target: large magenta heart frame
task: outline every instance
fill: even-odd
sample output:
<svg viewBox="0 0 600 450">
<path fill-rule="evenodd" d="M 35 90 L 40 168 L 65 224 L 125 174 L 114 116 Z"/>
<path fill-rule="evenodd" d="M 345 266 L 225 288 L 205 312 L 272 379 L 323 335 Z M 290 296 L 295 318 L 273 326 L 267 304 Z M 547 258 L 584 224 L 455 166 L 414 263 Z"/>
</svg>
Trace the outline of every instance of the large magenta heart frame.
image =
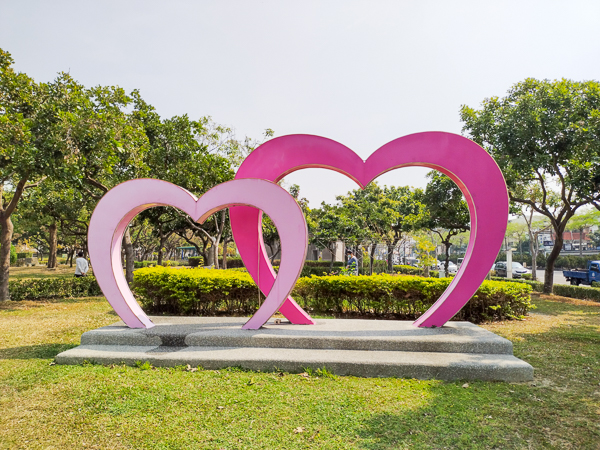
<svg viewBox="0 0 600 450">
<path fill-rule="evenodd" d="M 364 161 L 354 152 L 342 144 L 322 137 L 307 135 L 291 135 L 273 139 L 260 146 L 246 158 L 236 175 L 236 179 L 247 178 L 258 178 L 276 182 L 296 170 L 307 168 L 321 168 L 330 169 L 350 177 L 362 188 L 379 176 L 393 169 L 411 166 L 421 166 L 435 169 L 447 175 L 459 186 L 467 201 L 471 219 L 470 239 L 464 261 L 453 281 L 435 304 L 415 321 L 415 325 L 422 327 L 442 326 L 456 314 L 471 298 L 487 275 L 501 247 L 507 224 L 509 201 L 506 185 L 501 171 L 491 156 L 477 144 L 459 135 L 441 132 L 425 132 L 402 137 L 385 144 Z M 269 293 L 275 281 L 276 275 L 268 260 L 261 234 L 257 235 L 261 222 L 261 212 L 255 208 L 244 206 L 230 207 L 230 215 L 233 234 L 245 266 L 264 293 Z M 279 309 L 293 324 L 314 324 L 313 319 L 289 296 Z"/>
</svg>

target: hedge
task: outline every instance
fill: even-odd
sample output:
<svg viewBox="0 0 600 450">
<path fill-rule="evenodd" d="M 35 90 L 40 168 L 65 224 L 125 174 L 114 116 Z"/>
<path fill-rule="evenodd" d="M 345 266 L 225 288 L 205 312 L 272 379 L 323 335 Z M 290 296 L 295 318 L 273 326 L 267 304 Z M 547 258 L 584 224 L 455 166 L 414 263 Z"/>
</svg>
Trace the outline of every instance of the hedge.
<svg viewBox="0 0 600 450">
<path fill-rule="evenodd" d="M 219 313 L 251 315 L 257 309 L 259 293 L 256 286 L 248 273 L 227 270 L 199 269 L 173 269 L 162 267 L 140 269 L 134 272 L 134 280 L 131 287 L 133 292 L 146 312 L 157 313 L 165 313 L 179 315 L 215 315 Z"/>
<path fill-rule="evenodd" d="M 295 298 L 301 305 L 319 313 L 332 313 L 336 315 L 350 313 L 378 316 L 386 315 L 401 319 L 416 319 L 435 303 L 451 282 L 451 278 L 434 279 L 415 276 L 397 276 L 383 274 L 374 276 L 337 277 L 333 276 L 304 278 L 299 279 L 294 290 Z M 532 307 L 530 299 L 531 288 L 523 285 L 484 281 L 482 285 L 463 309 L 455 316 L 454 320 L 468 320 L 474 322 L 489 320 L 500 320 L 523 317 Z"/>
<path fill-rule="evenodd" d="M 397 276 L 384 274 L 375 276 L 316 276 L 300 278 L 292 294 L 303 307 L 316 313 L 335 314 L 356 314 L 403 319 L 415 319 L 428 309 L 439 297 L 451 282 L 450 278 L 436 279 L 411 276 Z M 199 269 L 180 270 L 159 267 L 142 269 L 135 272 L 132 289 L 145 311 L 152 313 L 162 313 L 188 315 L 253 314 L 258 307 L 258 291 L 251 277 L 247 273 L 235 270 L 221 270 Z M 522 317 L 533 307 L 530 301 L 531 288 L 523 284 L 485 281 L 470 301 L 454 319 L 477 322 Z"/>
<path fill-rule="evenodd" d="M 553 284 L 553 293 L 560 296 L 584 300 L 588 300 L 600 302 L 600 289 L 596 287 L 578 286 L 557 284 Z M 544 284 L 542 282 L 516 279 L 513 279 L 509 282 L 526 284 L 532 287 L 532 290 L 536 292 L 542 293 Z M 507 282 L 508 280 L 502 277 L 492 277 L 493 280 Z"/>
<path fill-rule="evenodd" d="M 86 277 L 29 279 L 9 281 L 9 291 L 10 299 L 14 301 L 31 300 L 38 300 L 58 298 L 85 297 L 103 295 L 96 281 L 95 277 L 91 276 Z"/>
<path fill-rule="evenodd" d="M 416 267 L 408 265 L 394 265 L 393 268 L 396 273 L 411 275 L 422 275 L 423 271 L 421 268 Z"/>
</svg>

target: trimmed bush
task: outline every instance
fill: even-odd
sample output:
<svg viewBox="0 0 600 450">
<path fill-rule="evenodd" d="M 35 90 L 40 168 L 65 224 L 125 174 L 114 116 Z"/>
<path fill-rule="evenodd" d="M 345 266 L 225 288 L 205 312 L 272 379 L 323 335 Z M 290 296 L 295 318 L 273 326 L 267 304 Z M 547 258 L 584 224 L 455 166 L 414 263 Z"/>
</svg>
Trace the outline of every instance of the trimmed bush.
<svg viewBox="0 0 600 450">
<path fill-rule="evenodd" d="M 173 269 L 162 267 L 140 269 L 134 272 L 134 280 L 132 286 L 132 291 L 138 298 L 142 306 L 147 312 L 156 313 L 165 313 L 179 315 L 215 315 L 220 313 L 245 315 L 254 313 L 258 306 L 258 290 L 249 274 L 237 271 L 204 269 Z"/>
<path fill-rule="evenodd" d="M 228 257 L 227 260 L 227 268 L 241 268 L 245 267 L 240 257 Z M 223 259 L 219 257 L 219 267 L 223 267 Z"/>
<path fill-rule="evenodd" d="M 452 280 L 448 278 L 437 279 L 412 276 L 398 276 L 383 274 L 374 276 L 316 276 L 300 278 L 292 294 L 302 306 L 317 313 L 334 314 L 355 314 L 402 319 L 416 319 L 436 301 Z M 158 267 L 142 269 L 135 272 L 132 289 L 146 312 L 190 315 L 253 314 L 258 307 L 258 290 L 249 274 L 235 269 L 225 270 L 196 269 L 180 270 Z M 485 281 L 470 301 L 454 319 L 477 322 L 523 317 L 532 306 L 530 300 L 531 288 L 525 284 Z"/>
<path fill-rule="evenodd" d="M 421 275 L 423 271 L 423 270 L 417 267 L 412 266 L 408 265 L 394 265 L 393 268 L 396 273 L 411 275 Z"/>
<path fill-rule="evenodd" d="M 30 279 L 9 281 L 9 291 L 10 299 L 14 301 L 31 300 L 38 300 L 60 298 L 85 297 L 103 295 L 96 281 L 95 277 L 91 276 L 85 277 L 61 278 L 52 278 Z"/>
<path fill-rule="evenodd" d="M 553 287 L 553 293 L 557 295 L 572 298 L 586 300 L 590 300 L 600 302 L 600 289 L 593 287 L 582 286 L 562 285 L 555 284 Z"/>
<path fill-rule="evenodd" d="M 204 265 L 204 260 L 202 256 L 196 256 L 194 257 L 189 257 L 188 260 L 188 265 L 191 267 L 196 267 Z"/>
<path fill-rule="evenodd" d="M 560 296 L 584 300 L 588 300 L 600 302 L 600 289 L 596 287 L 579 286 L 554 284 L 553 289 L 553 293 Z M 527 284 L 532 287 L 533 291 L 541 293 L 543 292 L 543 282 L 514 279 L 510 282 Z M 507 282 L 507 279 L 502 277 L 492 277 L 493 280 Z"/>
<path fill-rule="evenodd" d="M 306 260 L 308 261 L 305 261 L 304 265 L 308 267 L 319 267 L 324 268 L 328 270 L 330 266 L 330 261 L 312 261 Z M 345 263 L 342 261 L 335 261 L 336 262 L 333 262 L 334 271 L 336 267 L 337 268 L 344 267 Z"/>
<path fill-rule="evenodd" d="M 142 261 L 134 261 L 134 269 L 136 269 L 148 267 L 153 267 L 157 265 L 157 260 L 146 260 Z M 184 262 L 176 260 L 163 260 L 162 265 L 163 266 L 167 267 L 176 266 L 180 266 L 185 264 Z"/>
<path fill-rule="evenodd" d="M 379 316 L 385 315 L 401 319 L 415 319 L 428 309 L 441 295 L 451 282 L 451 278 L 436 279 L 413 276 L 394 276 L 383 274 L 377 276 L 331 277 L 315 277 L 299 279 L 294 290 L 294 294 L 301 305 L 320 313 L 332 313 L 336 315 L 350 313 Z M 473 297 L 454 319 L 478 322 L 489 320 L 500 320 L 523 317 L 532 307 L 530 298 L 531 288 L 525 285 L 485 281 Z"/>
<path fill-rule="evenodd" d="M 17 259 L 33 258 L 33 253 L 31 252 L 24 252 L 20 253 L 17 253 Z"/>
</svg>

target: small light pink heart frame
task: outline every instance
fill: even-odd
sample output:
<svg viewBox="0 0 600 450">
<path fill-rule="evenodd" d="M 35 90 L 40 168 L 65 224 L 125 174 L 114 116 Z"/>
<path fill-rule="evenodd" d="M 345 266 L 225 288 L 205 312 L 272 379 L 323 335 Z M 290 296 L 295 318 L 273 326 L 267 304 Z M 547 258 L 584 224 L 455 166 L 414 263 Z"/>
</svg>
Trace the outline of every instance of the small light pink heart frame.
<svg viewBox="0 0 600 450">
<path fill-rule="evenodd" d="M 470 238 L 464 261 L 454 279 L 436 303 L 413 324 L 422 327 L 442 326 L 456 314 L 471 298 L 487 275 L 501 247 L 507 225 L 509 202 L 506 185 L 501 171 L 491 156 L 481 147 L 470 140 L 455 134 L 440 132 L 424 132 L 401 137 L 382 146 L 365 161 L 344 145 L 326 138 L 308 135 L 292 135 L 280 137 L 267 142 L 259 147 L 247 157 L 236 174 L 236 179 L 258 178 L 276 182 L 294 171 L 306 168 L 321 168 L 330 169 L 350 177 L 362 188 L 379 176 L 393 169 L 412 166 L 422 166 L 438 170 L 448 176 L 459 186 L 468 204 L 471 220 Z M 261 213 L 254 208 L 243 206 L 230 207 L 231 226 L 236 243 L 246 267 L 263 292 L 269 292 L 275 281 L 276 275 L 268 260 L 261 234 L 257 236 L 256 231 L 261 229 Z M 290 296 L 279 309 L 293 324 L 313 324 L 313 320 Z"/>
<path fill-rule="evenodd" d="M 199 199 L 185 189 L 164 181 L 152 179 L 137 179 L 120 184 L 103 196 L 95 209 L 91 219 L 88 234 L 88 248 L 95 275 L 100 287 L 111 305 L 126 325 L 132 328 L 150 328 L 154 325 L 135 300 L 126 281 L 121 264 L 121 244 L 126 227 L 133 218 L 142 211 L 154 206 L 174 206 L 201 223 L 214 212 L 233 205 L 250 206 L 266 212 L 273 221 L 281 238 L 282 252 L 278 276 L 272 281 L 264 303 L 242 328 L 247 329 L 258 329 L 275 313 L 291 292 L 301 271 L 304 262 L 308 240 L 306 223 L 302 211 L 294 199 L 283 189 L 272 182 L 256 179 L 233 180 L 219 185 L 210 190 Z M 246 238 L 257 240 L 262 233 L 261 227 L 247 228 Z"/>
</svg>

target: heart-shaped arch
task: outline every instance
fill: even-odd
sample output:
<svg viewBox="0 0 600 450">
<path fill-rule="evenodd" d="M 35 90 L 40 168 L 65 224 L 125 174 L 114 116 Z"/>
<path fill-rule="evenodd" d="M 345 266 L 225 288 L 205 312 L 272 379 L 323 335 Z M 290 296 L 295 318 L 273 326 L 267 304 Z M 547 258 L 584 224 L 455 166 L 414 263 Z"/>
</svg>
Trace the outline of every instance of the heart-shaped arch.
<svg viewBox="0 0 600 450">
<path fill-rule="evenodd" d="M 196 221 L 203 222 L 214 212 L 233 205 L 243 205 L 264 210 L 273 221 L 281 238 L 282 248 L 281 262 L 278 275 L 272 282 L 272 288 L 265 292 L 267 297 L 259 309 L 242 328 L 247 329 L 258 329 L 274 314 L 291 292 L 301 271 L 304 262 L 308 239 L 305 219 L 296 201 L 282 188 L 271 182 L 255 179 L 234 180 L 214 187 L 198 199 L 185 189 L 165 181 L 153 179 L 137 179 L 120 184 L 104 195 L 96 207 L 91 219 L 88 234 L 88 249 L 97 281 L 110 304 L 126 325 L 132 328 L 150 328 L 154 325 L 135 300 L 126 281 L 121 264 L 121 244 L 126 227 L 134 217 L 142 211 L 154 206 L 173 206 L 188 214 Z M 246 235 L 256 241 L 259 228 Z"/>
<path fill-rule="evenodd" d="M 423 327 L 442 326 L 456 314 L 469 300 L 484 280 L 501 247 L 507 224 L 509 203 L 507 189 L 502 173 L 493 158 L 482 148 L 471 140 L 455 134 L 440 132 L 424 132 L 401 137 L 382 146 L 365 161 L 347 147 L 330 139 L 309 135 L 292 135 L 280 137 L 267 142 L 259 147 L 247 157 L 236 174 L 236 179 L 259 178 L 277 182 L 290 173 L 305 168 L 321 168 L 330 169 L 350 177 L 362 188 L 379 176 L 391 170 L 403 167 L 416 166 L 428 167 L 446 174 L 459 186 L 468 204 L 471 220 L 471 234 L 464 261 L 454 279 L 436 303 L 413 324 Z M 260 229 L 261 215 L 256 209 L 242 206 L 236 206 L 229 209 L 233 234 L 238 248 L 248 270 L 263 292 L 269 292 L 275 279 L 275 274 L 268 260 L 261 234 L 257 236 L 254 230 Z M 312 318 L 289 297 L 280 308 L 280 312 L 295 324 L 313 324 Z"/>
</svg>

